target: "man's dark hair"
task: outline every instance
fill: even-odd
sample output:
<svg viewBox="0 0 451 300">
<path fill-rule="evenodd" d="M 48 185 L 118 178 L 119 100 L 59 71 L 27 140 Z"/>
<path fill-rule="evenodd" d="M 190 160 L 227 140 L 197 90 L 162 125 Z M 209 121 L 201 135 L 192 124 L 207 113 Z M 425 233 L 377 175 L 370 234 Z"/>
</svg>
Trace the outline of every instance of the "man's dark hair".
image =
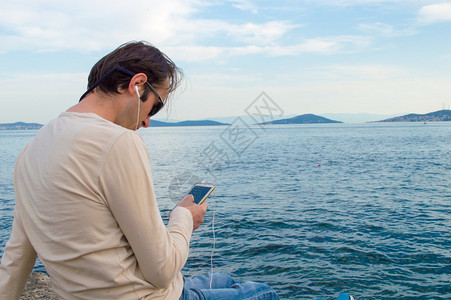
<svg viewBox="0 0 451 300">
<path fill-rule="evenodd" d="M 158 87 L 164 82 L 166 78 L 169 78 L 169 93 L 173 92 L 180 83 L 183 73 L 167 56 L 155 47 L 144 41 L 138 42 L 129 42 L 122 45 L 98 61 L 92 68 L 88 78 L 88 88 L 92 86 L 110 71 L 117 67 L 122 67 L 134 73 L 142 73 L 146 74 L 148 82 L 154 87 Z M 98 88 L 103 92 L 107 94 L 113 93 L 120 94 L 119 88 L 126 89 L 131 79 L 130 75 L 116 71 L 99 83 Z M 151 91 L 147 85 L 144 85 L 145 89 L 141 96 L 141 100 L 145 101 Z"/>
</svg>

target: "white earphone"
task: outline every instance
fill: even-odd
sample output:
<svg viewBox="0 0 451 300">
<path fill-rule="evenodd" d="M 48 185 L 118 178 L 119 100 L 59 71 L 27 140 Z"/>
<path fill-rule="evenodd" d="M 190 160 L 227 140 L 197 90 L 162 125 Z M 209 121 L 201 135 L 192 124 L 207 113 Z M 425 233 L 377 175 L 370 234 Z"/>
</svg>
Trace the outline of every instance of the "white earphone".
<svg viewBox="0 0 451 300">
<path fill-rule="evenodd" d="M 140 104 L 140 100 L 141 96 L 140 96 L 138 87 L 136 84 L 135 89 L 136 90 L 138 97 L 138 107 L 137 112 L 138 110 L 137 115 L 137 121 L 135 130 L 137 130 L 138 129 L 139 121 Z"/>
</svg>

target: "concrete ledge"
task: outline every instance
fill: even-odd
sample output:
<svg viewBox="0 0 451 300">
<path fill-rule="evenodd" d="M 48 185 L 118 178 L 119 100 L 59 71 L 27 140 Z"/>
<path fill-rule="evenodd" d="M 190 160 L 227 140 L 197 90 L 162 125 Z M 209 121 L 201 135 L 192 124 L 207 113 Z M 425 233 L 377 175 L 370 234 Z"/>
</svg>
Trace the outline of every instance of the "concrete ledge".
<svg viewBox="0 0 451 300">
<path fill-rule="evenodd" d="M 42 272 L 32 272 L 28 278 L 28 279 L 23 292 L 20 298 L 18 298 L 22 300 L 43 299 L 57 300 L 58 298 L 52 290 L 52 286 L 48 275 Z"/>
</svg>

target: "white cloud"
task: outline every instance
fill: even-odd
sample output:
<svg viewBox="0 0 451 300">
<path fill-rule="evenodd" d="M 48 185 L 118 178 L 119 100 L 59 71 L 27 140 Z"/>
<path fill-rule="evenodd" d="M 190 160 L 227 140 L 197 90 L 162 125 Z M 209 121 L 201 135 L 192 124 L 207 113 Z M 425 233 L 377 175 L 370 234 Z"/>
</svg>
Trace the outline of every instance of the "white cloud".
<svg viewBox="0 0 451 300">
<path fill-rule="evenodd" d="M 258 9 L 256 5 L 251 1 L 247 0 L 230 0 L 233 6 L 241 10 L 246 10 L 250 11 L 255 14 L 258 13 Z"/>
<path fill-rule="evenodd" d="M 174 39 L 167 39 L 164 44 L 173 46 L 178 45 L 197 45 L 202 43 L 209 38 L 219 38 L 222 42 L 226 41 L 230 44 L 261 45 L 265 45 L 274 43 L 285 35 L 290 30 L 300 27 L 300 25 L 292 24 L 286 21 L 272 21 L 264 23 L 255 23 L 249 22 L 242 24 L 234 24 L 220 20 L 208 19 L 196 19 L 182 18 L 177 20 L 173 20 L 174 31 L 171 35 L 175 35 Z"/>
<path fill-rule="evenodd" d="M 321 54 L 326 55 L 340 53 L 354 53 L 366 50 L 372 45 L 372 38 L 361 36 L 337 36 L 335 37 L 329 37 L 306 39 L 298 43 L 291 45 L 286 45 L 282 46 L 278 45 L 256 46 L 257 45 L 220 47 L 206 46 L 176 46 L 163 48 L 163 51 L 175 60 L 194 61 L 201 61 L 213 59 L 255 54 L 259 54 L 276 57 L 277 56 L 295 56 L 301 54 L 308 53 Z"/>
<path fill-rule="evenodd" d="M 83 0 L 67 3 L 51 0 L 37 2 L 30 0 L 7 2 L 0 12 L 0 27 L 8 29 L 0 32 L 0 53 L 19 50 L 24 51 L 50 51 L 73 50 L 86 52 L 109 50 L 129 40 L 149 40 L 178 60 L 193 61 L 200 61 L 212 59 L 222 56 L 226 57 L 259 53 L 272 56 L 295 55 L 302 53 L 314 53 L 327 54 L 365 49 L 369 43 L 369 39 L 364 37 L 341 36 L 293 40 L 282 42 L 289 32 L 303 26 L 284 20 L 275 20 L 259 23 L 252 22 L 236 23 L 219 19 L 204 19 L 196 17 L 196 13 L 208 6 L 216 5 L 198 0 L 179 0 L 155 1 L 133 0 L 108 2 L 108 6 L 102 1 Z M 252 2 L 245 0 L 236 1 L 232 0 L 232 4 L 243 9 L 250 9 L 255 6 Z M 227 47 L 214 45 L 219 36 L 222 43 L 227 42 Z"/>
<path fill-rule="evenodd" d="M 20 1 L 11 1 L 1 6 L 0 15 L 0 41 L 0 53 L 19 50 L 24 51 L 56 51 L 69 49 L 79 51 L 98 51 L 108 49 L 130 40 L 148 40 L 162 48 L 172 48 L 177 47 L 185 50 L 188 60 L 209 59 L 218 55 L 218 51 L 224 51 L 210 42 L 219 37 L 223 40 L 228 40 L 228 44 L 244 47 L 273 45 L 289 31 L 300 26 L 283 20 L 276 20 L 259 23 L 248 22 L 244 23 L 233 23 L 219 19 L 205 19 L 197 17 L 195 13 L 213 4 L 197 0 L 180 0 L 152 1 L 137 0 L 121 1 L 109 1 L 107 6 L 103 1 L 80 0 L 68 3 L 53 0 L 41 1 L 24 0 Z M 245 9 L 254 5 L 247 1 L 232 1 L 233 5 Z M 208 39 L 210 47 L 202 46 Z"/>
<path fill-rule="evenodd" d="M 387 24 L 379 22 L 375 22 L 377 23 L 358 24 L 358 29 L 363 32 L 369 34 L 373 34 L 388 37 L 409 36 L 417 33 L 417 32 L 414 28 L 398 29 L 394 28 L 394 26 Z"/>
<path fill-rule="evenodd" d="M 168 47 L 161 47 L 161 50 L 175 61 L 181 61 L 179 60 L 195 62 L 207 60 L 214 59 L 221 56 L 224 52 L 224 48 L 217 47 L 211 46 L 172 46 Z"/>
<path fill-rule="evenodd" d="M 232 25 L 226 27 L 228 32 L 229 36 L 234 37 L 238 40 L 243 42 L 247 44 L 252 44 L 263 45 L 272 43 L 276 41 L 282 37 L 286 33 L 290 30 L 301 26 L 297 25 L 293 25 L 283 21 L 272 21 L 262 24 L 248 23 L 240 25 Z"/>
<path fill-rule="evenodd" d="M 292 50 L 292 54 L 295 55 L 301 53 L 320 53 L 324 54 L 343 53 L 349 53 L 358 52 L 368 48 L 372 44 L 372 39 L 368 37 L 362 36 L 333 36 L 329 37 L 325 37 L 319 38 L 309 39 L 302 43 L 291 47 L 285 47 Z M 276 50 L 275 55 L 279 54 Z"/>
<path fill-rule="evenodd" d="M 420 9 L 419 14 L 419 21 L 422 23 L 427 23 L 425 24 L 431 23 L 451 21 L 451 3 L 436 3 L 438 4 L 433 4 L 424 6 Z"/>
<path fill-rule="evenodd" d="M 120 1 L 98 1 L 82 0 L 69 2 L 52 0 L 43 1 L 21 0 L 3 3 L 0 12 L 0 26 L 3 30 L 0 34 L 1 43 L 0 52 L 19 50 L 29 50 L 46 51 L 72 49 L 84 51 L 98 50 L 111 47 L 133 39 L 148 39 L 155 43 L 159 43 L 177 38 L 177 23 L 173 20 L 183 20 L 196 11 L 201 3 L 195 0 L 183 0 L 149 1 L 138 0 Z"/>
</svg>

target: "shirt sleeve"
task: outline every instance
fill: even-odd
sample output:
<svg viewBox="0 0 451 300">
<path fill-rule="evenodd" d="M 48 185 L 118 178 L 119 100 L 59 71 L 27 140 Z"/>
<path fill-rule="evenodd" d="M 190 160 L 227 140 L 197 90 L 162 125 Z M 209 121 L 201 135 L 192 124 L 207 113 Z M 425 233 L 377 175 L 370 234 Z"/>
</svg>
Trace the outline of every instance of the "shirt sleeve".
<svg viewBox="0 0 451 300">
<path fill-rule="evenodd" d="M 19 210 L 17 206 L 16 206 L 14 219 L 12 227 L 12 232 L 10 238 L 5 247 L 0 266 L 0 299 L 5 300 L 14 299 L 18 299 L 22 292 L 28 277 L 31 272 L 36 261 L 37 255 L 28 238 L 21 223 Z"/>
<path fill-rule="evenodd" d="M 99 177 L 101 190 L 110 209 L 132 249 L 136 257 L 141 272 L 146 280 L 157 288 L 164 288 L 168 287 L 183 267 L 188 257 L 189 243 L 193 229 L 193 224 L 191 212 L 185 208 L 179 207 L 172 212 L 167 228 L 164 224 L 155 198 L 148 152 L 141 137 L 133 132 L 128 132 L 121 135 L 112 146 L 106 156 L 104 165 Z"/>
</svg>

